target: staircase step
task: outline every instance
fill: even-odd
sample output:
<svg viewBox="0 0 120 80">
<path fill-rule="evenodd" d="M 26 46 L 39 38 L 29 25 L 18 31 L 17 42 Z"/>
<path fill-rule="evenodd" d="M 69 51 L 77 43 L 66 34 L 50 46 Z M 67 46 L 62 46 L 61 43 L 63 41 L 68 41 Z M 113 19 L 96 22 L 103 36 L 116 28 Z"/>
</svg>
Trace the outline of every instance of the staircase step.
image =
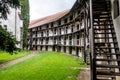
<svg viewBox="0 0 120 80">
<path fill-rule="evenodd" d="M 113 16 L 109 15 L 111 16 L 103 16 L 103 15 L 98 18 L 111 18 Z"/>
<path fill-rule="evenodd" d="M 96 67 L 107 68 L 120 68 L 120 66 L 116 65 L 99 65 L 101 64 L 98 65 L 97 63 Z"/>
<path fill-rule="evenodd" d="M 114 80 L 112 79 L 95 79 L 98 80 Z"/>
<path fill-rule="evenodd" d="M 104 48 L 100 47 L 95 47 L 95 49 L 118 49 L 120 48 L 110 47 L 102 47 Z"/>
<path fill-rule="evenodd" d="M 103 28 L 99 27 L 101 28 L 94 28 L 94 30 L 114 30 L 114 28 Z"/>
<path fill-rule="evenodd" d="M 109 78 L 115 78 L 115 76 L 103 75 L 97 75 L 97 77 Z"/>
<path fill-rule="evenodd" d="M 120 59 L 96 59 L 96 61 L 120 61 Z"/>
<path fill-rule="evenodd" d="M 100 32 L 98 33 L 94 32 L 94 34 L 115 34 L 115 32 Z"/>
<path fill-rule="evenodd" d="M 118 53 L 96 53 L 97 55 L 101 54 L 99 55 L 119 55 L 120 57 L 120 54 Z"/>
<path fill-rule="evenodd" d="M 111 72 L 101 71 L 97 71 L 96 74 L 99 75 L 107 75 L 116 76 L 120 76 L 120 73 L 116 72 Z"/>
<path fill-rule="evenodd" d="M 96 39 L 108 39 L 115 38 L 117 37 L 93 37 Z"/>
<path fill-rule="evenodd" d="M 104 8 L 94 6 L 93 12 L 98 11 L 98 10 L 101 11 L 106 11 L 106 9 L 102 9 Z"/>
<path fill-rule="evenodd" d="M 105 2 L 106 1 L 100 0 L 102 1 L 97 0 L 99 1 L 94 1 L 93 3 Z"/>
<path fill-rule="evenodd" d="M 111 76 L 107 75 L 101 75 L 97 76 L 97 79 L 95 80 L 114 80 L 112 79 L 117 77 L 113 76 L 110 75 Z"/>
<path fill-rule="evenodd" d="M 101 17 L 100 15 L 99 19 L 110 19 L 112 17 Z M 95 18 L 94 17 L 94 19 L 95 19 Z"/>
<path fill-rule="evenodd" d="M 102 13 L 99 15 L 110 15 L 111 17 L 111 13 Z"/>
<path fill-rule="evenodd" d="M 96 45 L 107 44 L 117 44 L 117 42 L 95 42 Z"/>
<path fill-rule="evenodd" d="M 112 19 L 106 20 L 107 19 L 103 20 L 102 19 L 96 20 L 94 18 L 94 22 L 109 22 L 114 21 Z"/>
<path fill-rule="evenodd" d="M 112 23 L 110 24 L 98 23 L 94 23 L 93 26 L 102 26 L 113 25 Z"/>
<path fill-rule="evenodd" d="M 98 68 L 100 69 L 96 69 L 96 71 L 100 71 L 109 72 L 115 72 L 115 70 L 107 68 L 102 69 L 104 68 Z"/>
<path fill-rule="evenodd" d="M 92 26 L 105 26 L 112 25 L 114 24 L 95 24 Z"/>
<path fill-rule="evenodd" d="M 97 79 L 95 80 L 114 80 L 112 79 L 116 77 L 110 77 L 112 76 L 107 77 L 105 76 L 103 77 L 97 77 Z"/>
</svg>

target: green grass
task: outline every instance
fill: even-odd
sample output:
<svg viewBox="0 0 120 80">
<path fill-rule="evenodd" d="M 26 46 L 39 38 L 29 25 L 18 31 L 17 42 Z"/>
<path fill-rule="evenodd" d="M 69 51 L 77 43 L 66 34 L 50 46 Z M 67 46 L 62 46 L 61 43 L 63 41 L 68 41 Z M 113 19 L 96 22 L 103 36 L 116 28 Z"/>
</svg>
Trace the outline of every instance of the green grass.
<svg viewBox="0 0 120 80">
<path fill-rule="evenodd" d="M 0 70 L 0 79 L 3 80 L 77 80 L 76 78 L 79 73 L 79 70 L 74 70 L 70 68 L 76 67 L 80 67 L 79 68 L 85 67 L 85 66 L 82 61 L 83 60 L 81 60 L 77 58 L 72 56 L 59 53 L 55 52 L 39 52 L 41 53 L 37 55 L 39 56 L 36 56 L 23 62 L 17 64 L 4 69 Z"/>
<path fill-rule="evenodd" d="M 12 55 L 4 51 L 0 51 L 0 63 L 2 63 L 12 60 L 22 57 L 30 53 L 29 51 L 25 51 L 15 52 L 18 54 L 14 54 Z"/>
</svg>

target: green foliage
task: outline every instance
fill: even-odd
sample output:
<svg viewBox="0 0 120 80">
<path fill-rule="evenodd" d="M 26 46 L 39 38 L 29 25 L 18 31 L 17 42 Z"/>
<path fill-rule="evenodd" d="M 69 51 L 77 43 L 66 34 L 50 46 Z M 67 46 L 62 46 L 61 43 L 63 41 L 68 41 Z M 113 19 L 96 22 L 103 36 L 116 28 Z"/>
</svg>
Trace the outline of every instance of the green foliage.
<svg viewBox="0 0 120 80">
<path fill-rule="evenodd" d="M 29 20 L 29 1 L 27 0 L 20 0 L 20 1 L 22 5 L 22 9 L 23 21 L 23 50 L 27 45 L 27 36 L 28 32 Z"/>
<path fill-rule="evenodd" d="M 9 7 L 14 7 L 15 8 L 19 7 L 20 3 L 19 5 L 19 0 L 0 0 L 0 9 L 1 17 L 5 19 L 7 19 L 7 15 L 9 12 Z"/>
<path fill-rule="evenodd" d="M 0 10 L 1 16 L 0 17 L 4 19 L 7 19 L 7 14 L 9 13 L 9 9 L 10 7 L 15 8 L 19 8 L 20 3 L 22 6 L 21 5 L 22 12 L 21 10 L 23 17 L 23 48 L 27 46 L 27 31 L 29 24 L 29 1 L 27 0 L 0 0 Z M 9 41 L 13 47 L 14 43 L 12 45 L 13 40 L 12 42 L 10 38 Z M 8 49 L 9 50 L 5 49 L 6 50 L 8 51 L 13 49 Z M 5 48 L 3 47 L 1 48 L 0 46 L 0 49 L 4 48 L 3 49 Z M 10 48 L 13 48 L 9 46 L 7 46 Z"/>
<path fill-rule="evenodd" d="M 5 30 L 0 26 L 0 50 L 4 50 L 9 52 L 12 53 L 14 49 L 15 50 L 16 49 L 15 44 L 16 46 L 17 42 L 15 38 L 8 32 Z"/>
<path fill-rule="evenodd" d="M 16 53 L 12 55 L 7 52 L 3 51 L 0 51 L 0 63 L 2 63 L 16 59 L 24 56 L 30 53 L 30 51 L 17 51 L 13 52 Z"/>
<path fill-rule="evenodd" d="M 35 57 L 34 57 L 23 62 L 4 69 L 0 71 L 0 79 L 5 80 L 77 80 L 76 78 L 79 73 L 79 69 L 73 69 L 71 68 L 76 67 L 80 68 L 85 67 L 85 66 L 82 61 L 82 60 L 72 56 L 63 54 L 62 53 L 52 52 L 40 52 L 40 54 Z"/>
</svg>

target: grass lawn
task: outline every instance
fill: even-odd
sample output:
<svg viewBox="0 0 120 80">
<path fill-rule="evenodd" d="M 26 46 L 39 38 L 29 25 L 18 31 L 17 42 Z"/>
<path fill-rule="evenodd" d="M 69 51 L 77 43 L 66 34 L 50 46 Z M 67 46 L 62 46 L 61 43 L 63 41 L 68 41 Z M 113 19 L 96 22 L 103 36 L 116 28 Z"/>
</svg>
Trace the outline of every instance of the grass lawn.
<svg viewBox="0 0 120 80">
<path fill-rule="evenodd" d="M 79 73 L 79 70 L 75 70 L 70 68 L 77 67 L 85 67 L 85 66 L 82 61 L 83 60 L 81 60 L 77 58 L 72 56 L 59 53 L 55 52 L 41 52 L 37 55 L 39 56 L 36 56 L 23 62 L 17 64 L 4 69 L 0 70 L 0 79 L 3 80 L 77 80 L 76 78 Z"/>
<path fill-rule="evenodd" d="M 30 53 L 29 51 L 21 51 L 16 53 L 18 54 L 14 54 L 12 55 L 4 51 L 0 51 L 0 63 L 6 62 L 12 60 L 16 59 L 17 58 L 22 57 Z"/>
</svg>

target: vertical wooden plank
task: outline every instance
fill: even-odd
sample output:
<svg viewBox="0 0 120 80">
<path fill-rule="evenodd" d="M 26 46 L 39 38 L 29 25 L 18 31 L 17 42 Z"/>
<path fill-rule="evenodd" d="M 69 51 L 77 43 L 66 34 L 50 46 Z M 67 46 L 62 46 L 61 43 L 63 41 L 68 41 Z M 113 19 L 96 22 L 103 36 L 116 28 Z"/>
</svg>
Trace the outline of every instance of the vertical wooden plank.
<svg viewBox="0 0 120 80">
<path fill-rule="evenodd" d="M 91 31 L 90 40 L 90 46 L 91 50 L 90 48 L 91 52 L 90 50 L 91 54 L 90 52 L 91 64 L 91 80 L 96 80 L 96 70 L 95 59 L 94 46 L 94 33 L 93 20 L 93 0 L 90 0 L 89 4 L 90 2 L 90 25 L 91 29 L 90 33 Z"/>
<path fill-rule="evenodd" d="M 86 58 L 87 54 L 86 56 L 86 4 L 83 6 L 85 7 L 84 10 L 84 62 L 87 63 Z"/>
</svg>

